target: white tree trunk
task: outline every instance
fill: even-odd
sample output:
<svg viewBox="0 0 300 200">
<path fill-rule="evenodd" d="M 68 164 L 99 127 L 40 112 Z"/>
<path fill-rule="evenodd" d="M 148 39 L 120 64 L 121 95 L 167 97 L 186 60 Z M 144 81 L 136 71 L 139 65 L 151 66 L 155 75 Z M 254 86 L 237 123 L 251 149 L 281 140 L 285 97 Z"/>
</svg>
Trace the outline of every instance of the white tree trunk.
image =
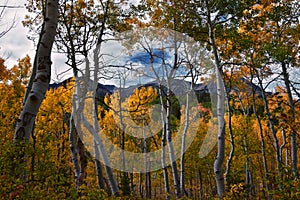
<svg viewBox="0 0 300 200">
<path fill-rule="evenodd" d="M 69 140 L 70 144 L 71 156 L 72 161 L 74 170 L 75 181 L 77 184 L 77 180 L 79 176 L 80 172 L 79 164 L 78 159 L 78 151 L 76 135 L 78 135 L 75 132 L 76 130 L 74 122 L 73 115 L 71 115 L 70 123 L 69 134 Z"/>
<path fill-rule="evenodd" d="M 272 119 L 269 107 L 269 104 L 264 87 L 261 79 L 257 71 L 256 72 L 259 84 L 262 90 L 262 92 L 261 92 L 264 105 L 266 115 L 273 138 L 273 140 L 275 151 L 276 156 L 277 168 L 278 178 L 281 179 L 281 175 L 282 165 L 281 161 L 282 161 L 280 153 L 280 148 L 278 139 L 274 125 L 273 119 Z"/>
<path fill-rule="evenodd" d="M 291 116 L 292 118 L 292 123 L 295 123 L 295 108 L 294 104 L 291 90 L 290 85 L 289 76 L 287 70 L 286 63 L 282 62 L 282 71 L 284 78 L 284 80 L 288 96 L 288 100 L 290 108 L 292 112 Z M 294 130 L 292 130 L 290 136 L 291 134 L 291 158 L 292 164 L 291 162 L 292 168 L 292 169 L 295 179 L 299 178 L 298 177 L 297 160 L 297 147 L 296 134 Z"/>
<path fill-rule="evenodd" d="M 180 190 L 182 197 L 185 193 L 185 189 L 184 172 L 185 168 L 184 164 L 185 160 L 184 158 L 185 156 L 186 140 L 186 136 L 188 129 L 190 121 L 189 120 L 189 100 L 189 96 L 191 90 L 193 90 L 193 83 L 192 81 L 190 89 L 188 89 L 189 91 L 188 90 L 186 95 L 185 120 L 185 125 L 182 136 L 181 145 L 181 149 L 180 166 Z"/>
<path fill-rule="evenodd" d="M 231 149 L 228 158 L 226 162 L 225 179 L 227 187 L 229 188 L 231 184 L 231 180 L 230 175 L 231 165 L 233 158 L 235 150 L 235 145 L 233 133 L 232 128 L 231 111 L 230 98 L 228 92 L 226 92 L 226 103 L 228 111 L 228 130 L 230 139 Z"/>
<path fill-rule="evenodd" d="M 224 112 L 225 112 L 223 103 L 225 101 L 223 81 L 219 72 L 217 68 L 217 90 L 218 100 L 217 107 L 218 127 L 218 150 L 217 157 L 214 163 L 214 169 L 215 177 L 217 185 L 218 197 L 222 197 L 225 191 L 225 187 L 224 178 L 222 171 L 222 165 L 224 160 L 225 150 L 225 127 Z"/>
<path fill-rule="evenodd" d="M 160 93 L 161 109 L 161 116 L 163 129 L 162 130 L 162 135 L 161 146 L 162 150 L 161 161 L 163 170 L 164 178 L 164 186 L 166 195 L 166 199 L 169 199 L 170 189 L 168 176 L 168 172 L 166 164 L 166 152 L 165 148 L 166 140 L 166 128 L 165 121 L 164 108 L 163 95 L 162 88 L 159 89 Z"/>
<path fill-rule="evenodd" d="M 174 146 L 172 140 L 171 120 L 171 86 L 168 79 L 167 80 L 167 93 L 166 120 L 166 138 L 169 151 L 169 157 L 170 159 L 174 185 L 176 198 L 180 198 L 181 196 L 179 179 L 177 167 L 174 150 Z"/>
<path fill-rule="evenodd" d="M 215 41 L 214 30 L 214 26 L 212 21 L 211 20 L 211 16 L 210 9 L 208 5 L 208 2 L 206 2 L 207 6 L 207 23 L 209 30 L 209 34 L 210 44 L 211 44 L 214 57 L 215 67 L 216 72 L 217 90 L 217 108 L 218 130 L 218 150 L 216 159 L 214 163 L 214 170 L 217 187 L 218 195 L 220 199 L 224 195 L 225 189 L 224 177 L 222 171 L 222 165 L 224 160 L 225 150 L 225 118 L 224 120 L 225 108 L 224 104 L 225 102 L 225 88 L 224 83 L 222 77 L 222 70 L 220 64 L 217 47 Z"/>
<path fill-rule="evenodd" d="M 94 107 L 93 114 L 94 126 L 91 126 L 84 118 L 83 121 L 84 125 L 93 136 L 94 138 L 94 143 L 95 151 L 98 151 L 102 156 L 103 161 L 108 181 L 109 181 L 111 193 L 115 196 L 119 196 L 119 188 L 116 180 L 113 174 L 112 168 L 110 166 L 110 161 L 105 148 L 99 135 L 100 129 L 100 127 L 98 123 L 98 116 L 96 98 L 96 89 L 98 85 L 98 74 L 100 66 L 99 65 L 99 57 L 101 44 L 104 31 L 105 27 L 105 21 L 104 19 L 103 24 L 98 41 L 97 46 L 94 51 L 94 58 L 93 56 L 95 67 L 93 81 L 93 96 L 92 96 Z M 87 70 L 91 70 L 88 67 Z M 90 76 L 87 77 L 90 78 Z"/>
<path fill-rule="evenodd" d="M 58 21 L 58 0 L 47 0 L 46 9 L 46 14 L 44 24 L 44 28 L 41 35 L 40 43 L 37 50 L 37 66 L 35 78 L 30 92 L 27 99 L 24 103 L 22 111 L 16 125 L 16 128 L 14 136 L 14 141 L 26 140 L 30 140 L 30 135 L 33 129 L 33 125 L 40 106 L 45 96 L 45 94 L 48 88 L 51 76 L 51 53 L 52 47 L 56 33 L 56 29 Z"/>
</svg>

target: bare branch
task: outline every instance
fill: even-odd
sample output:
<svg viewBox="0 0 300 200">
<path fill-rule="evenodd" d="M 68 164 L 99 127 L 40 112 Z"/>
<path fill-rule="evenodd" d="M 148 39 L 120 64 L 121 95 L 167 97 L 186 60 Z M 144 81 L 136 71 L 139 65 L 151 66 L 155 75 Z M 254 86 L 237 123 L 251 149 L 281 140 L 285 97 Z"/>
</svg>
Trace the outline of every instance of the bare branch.
<svg viewBox="0 0 300 200">
<path fill-rule="evenodd" d="M 3 31 L 0 31 L 0 38 L 1 38 L 8 33 L 11 29 L 15 27 L 16 23 L 16 15 L 15 15 L 11 23 L 5 27 Z M 0 12 L 0 23 L 3 19 L 3 17 L 6 13 L 6 9 L 11 8 L 22 8 L 18 6 L 11 6 L 7 5 L 7 0 L 4 5 L 0 5 L 0 8 L 2 8 Z M 8 23 L 3 23 L 5 24 L 0 24 L 0 27 L 2 27 L 6 24 Z"/>
</svg>

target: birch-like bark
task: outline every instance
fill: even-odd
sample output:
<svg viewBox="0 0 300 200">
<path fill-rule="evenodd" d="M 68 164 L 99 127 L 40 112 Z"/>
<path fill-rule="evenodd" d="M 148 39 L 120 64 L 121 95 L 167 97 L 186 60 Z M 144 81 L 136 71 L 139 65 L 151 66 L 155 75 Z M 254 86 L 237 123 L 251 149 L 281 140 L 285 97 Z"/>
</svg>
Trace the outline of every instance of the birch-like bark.
<svg viewBox="0 0 300 200">
<path fill-rule="evenodd" d="M 36 53 L 34 60 L 31 74 L 30 78 L 26 87 L 26 90 L 24 95 L 23 104 L 24 105 L 29 95 L 33 85 L 35 79 L 37 68 L 37 55 Z M 41 46 L 41 41 L 40 43 L 43 34 L 45 33 L 43 31 L 40 33 L 40 35 L 39 40 L 37 46 L 36 52 L 38 51 L 40 44 Z M 43 30 L 44 30 L 45 24 L 44 22 L 42 25 L 42 30 Z"/>
<path fill-rule="evenodd" d="M 78 135 L 74 132 L 76 131 L 73 116 L 73 114 L 72 113 L 70 120 L 69 138 L 71 154 L 71 158 L 73 165 L 74 174 L 75 178 L 75 183 L 77 183 L 77 180 L 79 176 L 80 171 L 79 166 L 78 157 L 78 153 L 77 140 L 75 136 Z"/>
<path fill-rule="evenodd" d="M 284 128 L 285 127 L 281 127 L 281 130 L 283 142 L 280 146 L 280 156 L 282 160 L 282 164 L 283 162 L 283 150 L 287 143 L 286 136 L 286 132 Z"/>
<path fill-rule="evenodd" d="M 225 150 L 225 121 L 224 116 L 225 110 L 224 106 L 225 100 L 225 92 L 224 83 L 222 77 L 222 69 L 221 69 L 219 57 L 217 47 L 215 41 L 214 29 L 214 25 L 212 21 L 211 20 L 211 14 L 210 9 L 208 5 L 208 1 L 206 1 L 207 15 L 207 23 L 209 30 L 209 37 L 212 48 L 214 58 L 216 74 L 217 88 L 217 108 L 218 130 L 218 150 L 216 159 L 214 163 L 214 170 L 217 187 L 217 190 L 219 198 L 223 197 L 225 191 L 225 187 L 224 178 L 222 171 L 222 165 L 224 160 Z"/>
<path fill-rule="evenodd" d="M 229 188 L 231 183 L 230 176 L 231 163 L 234 155 L 235 149 L 235 145 L 233 133 L 232 128 L 231 112 L 230 99 L 228 92 L 226 92 L 226 97 L 227 95 L 226 102 L 228 110 L 228 130 L 230 139 L 231 149 L 226 163 L 225 178 L 227 187 Z"/>
<path fill-rule="evenodd" d="M 100 161 L 100 153 L 97 147 L 97 144 L 95 140 L 94 141 L 94 149 L 95 159 L 96 173 L 98 185 L 99 190 L 100 189 L 105 190 L 104 178 L 102 168 Z"/>
<path fill-rule="evenodd" d="M 295 123 L 295 108 L 294 104 L 291 90 L 290 86 L 289 75 L 287 71 L 286 63 L 284 62 L 283 61 L 281 65 L 282 67 L 282 71 L 286 88 L 288 96 L 288 98 L 289 106 L 292 112 L 291 116 L 292 118 L 292 122 L 290 123 Z M 297 162 L 297 147 L 296 134 L 294 130 L 292 130 L 290 136 L 291 134 L 291 161 L 292 169 L 295 179 L 296 179 L 300 176 L 298 175 Z"/>
<path fill-rule="evenodd" d="M 166 195 L 166 199 L 168 200 L 169 199 L 170 191 L 169 180 L 168 176 L 168 172 L 166 164 L 166 152 L 165 148 L 166 144 L 166 129 L 164 117 L 164 107 L 162 93 L 162 89 L 160 89 L 160 93 L 161 107 L 161 115 L 163 128 L 162 131 L 162 135 L 161 146 L 162 150 L 161 161 L 163 170 L 164 180 L 164 186 Z"/>
<path fill-rule="evenodd" d="M 72 99 L 72 112 L 70 117 L 69 136 L 70 147 L 72 163 L 73 165 L 74 174 L 76 187 L 78 190 L 78 180 L 80 173 L 80 169 L 78 157 L 78 146 L 77 141 L 78 135 L 77 130 L 75 126 L 74 118 L 75 112 L 78 108 L 77 107 L 77 99 L 79 91 L 78 85 L 76 84 L 78 81 L 78 71 L 76 59 L 76 54 L 75 47 L 71 31 L 72 22 L 71 24 L 65 25 L 66 30 L 67 38 L 69 45 L 66 46 L 68 54 L 67 56 L 69 59 L 71 63 L 70 64 L 73 70 L 73 74 L 75 81 L 75 88 L 74 93 Z M 74 14 L 73 11 L 73 2 L 72 1 L 71 6 L 71 13 Z M 74 21 L 72 17 L 71 22 Z M 63 14 L 62 17 L 64 18 Z M 60 34 L 59 37 L 61 37 Z"/>
<path fill-rule="evenodd" d="M 185 195 L 185 183 L 184 179 L 185 179 L 184 175 L 185 167 L 184 162 L 185 164 L 185 156 L 186 140 L 186 136 L 189 126 L 190 121 L 189 120 L 189 105 L 190 107 L 189 101 L 190 101 L 189 97 L 190 93 L 194 88 L 194 78 L 192 75 L 192 81 L 190 87 L 191 88 L 187 88 L 186 95 L 185 120 L 185 124 L 184 129 L 182 134 L 181 147 L 180 166 L 180 191 L 182 196 Z"/>
<path fill-rule="evenodd" d="M 93 127 L 83 116 L 82 122 L 85 128 L 94 136 L 96 141 L 96 145 L 99 149 L 100 152 L 102 156 L 102 160 L 104 164 L 106 172 L 107 177 L 109 182 L 111 191 L 114 196 L 119 196 L 119 189 L 116 181 L 114 177 L 113 172 L 110 166 L 110 161 L 105 149 L 104 144 L 103 144 L 101 139 L 98 134 L 99 132 L 96 131 L 97 129 L 100 130 L 96 127 L 97 128 Z"/>
<path fill-rule="evenodd" d="M 83 131 L 80 125 L 81 119 L 82 121 L 84 106 L 84 95 L 88 92 L 88 88 L 86 84 L 85 86 L 80 85 L 78 74 L 77 76 L 78 70 L 73 68 L 74 69 L 75 85 L 75 92 L 73 96 L 72 109 L 72 114 L 71 118 L 73 118 L 75 126 L 74 127 L 74 131 L 70 132 L 69 138 L 73 138 L 73 144 L 75 148 L 75 149 L 70 148 L 72 149 L 71 150 L 72 155 L 76 155 L 75 161 L 76 159 L 78 163 L 73 163 L 74 171 L 79 169 L 79 173 L 78 176 L 75 176 L 76 189 L 79 189 L 79 187 L 83 182 L 86 176 L 87 159 L 85 153 L 84 145 L 82 141 Z M 86 66 L 88 69 L 89 65 L 89 62 L 87 62 L 87 57 L 86 60 Z M 80 162 L 78 162 L 78 158 L 77 156 L 79 156 Z M 84 80 L 83 80 L 85 84 L 88 81 Z"/>
<path fill-rule="evenodd" d="M 185 150 L 186 136 L 189 124 L 189 93 L 188 91 L 186 97 L 185 120 L 185 125 L 182 136 L 181 147 L 180 167 L 180 191 L 183 196 L 185 193 L 185 187 L 184 176 L 184 172 L 185 168 L 184 165 L 185 159 L 184 161 Z"/>
<path fill-rule="evenodd" d="M 100 161 L 100 154 L 99 149 L 98 149 L 96 140 L 94 138 L 94 153 L 95 159 L 96 173 L 98 184 L 98 188 L 104 190 L 105 188 L 104 184 L 104 180 L 102 168 Z M 94 127 L 96 127 L 98 123 L 98 103 L 96 99 L 95 98 L 94 110 L 95 114 L 94 119 Z"/>
<path fill-rule="evenodd" d="M 93 112 L 94 126 L 92 126 L 86 121 L 88 120 L 83 119 L 83 123 L 84 125 L 93 136 L 94 138 L 95 147 L 96 147 L 102 156 L 102 161 L 104 162 L 104 166 L 109 184 L 110 184 L 110 190 L 113 196 L 119 196 L 119 190 L 118 185 L 115 178 L 112 170 L 110 166 L 110 161 L 103 143 L 102 142 L 101 138 L 99 137 L 100 127 L 98 123 L 98 117 L 96 105 L 96 89 L 98 85 L 98 75 L 100 67 L 99 64 L 99 56 L 104 34 L 106 20 L 107 18 L 108 9 L 110 1 L 107 1 L 105 12 L 105 16 L 102 22 L 102 27 L 100 31 L 100 34 L 98 38 L 97 46 L 94 51 L 94 57 L 93 57 L 95 66 L 93 81 L 93 96 L 94 110 Z M 86 69 L 89 70 L 89 68 Z"/>
<path fill-rule="evenodd" d="M 145 184 L 146 194 L 146 198 L 152 199 L 151 198 L 151 172 L 147 171 L 149 170 L 149 160 L 147 160 L 147 156 L 146 155 L 148 151 L 147 142 L 147 140 L 145 132 L 145 124 L 146 126 L 145 116 L 143 116 L 143 137 L 142 141 L 143 145 L 144 161 L 145 169 Z"/>
<path fill-rule="evenodd" d="M 174 152 L 174 148 L 172 140 L 171 121 L 171 88 L 170 81 L 167 77 L 167 94 L 166 113 L 166 138 L 169 151 L 169 157 L 170 159 L 174 185 L 176 198 L 180 198 L 181 196 L 179 180 L 177 166 Z"/>
<path fill-rule="evenodd" d="M 77 137 L 78 154 L 80 159 L 80 171 L 79 176 L 77 180 L 77 189 L 80 188 L 78 187 L 84 183 L 84 179 L 85 179 L 87 175 L 86 168 L 88 163 L 87 158 L 85 152 L 84 145 L 81 139 L 81 137 Z"/>
<path fill-rule="evenodd" d="M 40 106 L 44 98 L 50 82 L 51 74 L 51 52 L 55 37 L 56 33 L 56 29 L 58 21 L 58 0 L 48 0 L 46 4 L 46 15 L 44 23 L 44 29 L 41 31 L 45 32 L 41 35 L 40 43 L 37 50 L 37 66 L 35 78 L 28 96 L 25 101 L 23 107 L 22 111 L 16 125 L 14 136 L 14 141 L 28 140 L 30 139 L 30 135 L 33 129 L 34 122 Z"/>
<path fill-rule="evenodd" d="M 171 98 L 171 81 L 173 78 L 178 67 L 178 51 L 177 38 L 177 34 L 175 30 L 174 35 L 174 56 L 173 65 L 170 71 L 165 75 L 167 75 L 166 80 L 167 85 L 166 104 L 166 118 L 165 123 L 166 121 L 166 138 L 169 151 L 169 156 L 171 164 L 171 168 L 172 172 L 176 198 L 180 198 L 182 195 L 180 189 L 180 178 L 179 178 L 177 166 L 174 152 L 174 148 L 172 140 L 171 119 L 171 105 L 172 107 Z M 174 18 L 174 28 L 176 31 L 176 18 Z M 166 73 L 167 71 L 169 70 L 165 69 Z"/>
<path fill-rule="evenodd" d="M 224 103 L 225 98 L 224 97 L 224 88 L 221 76 L 217 68 L 217 87 L 218 93 L 217 91 L 218 99 L 217 107 L 218 127 L 218 148 L 217 157 L 214 163 L 214 170 L 217 186 L 218 195 L 221 199 L 225 191 L 225 186 L 224 179 L 222 171 L 222 165 L 224 160 L 225 150 L 225 127 L 224 112 L 225 112 L 223 103 Z"/>
<path fill-rule="evenodd" d="M 162 131 L 161 150 L 162 148 L 161 160 L 164 178 L 164 186 L 166 195 L 166 199 L 168 200 L 170 195 L 170 187 L 169 183 L 168 172 L 166 162 L 166 148 L 165 150 L 166 142 L 166 117 L 164 111 L 164 106 L 163 95 L 164 97 L 163 89 L 164 89 L 158 74 L 155 70 L 154 66 L 153 65 L 153 59 L 151 59 L 151 67 L 154 73 L 156 78 L 159 83 L 159 94 L 161 106 L 161 114 L 160 112 L 161 117 Z M 163 65 L 162 67 L 162 77 L 166 76 L 165 75 L 165 71 Z M 149 56 L 153 57 L 153 55 L 151 55 Z M 164 58 L 165 57 L 161 58 L 164 59 Z"/>
<path fill-rule="evenodd" d="M 244 153 L 246 157 L 245 160 L 245 178 L 246 192 L 247 198 L 249 198 L 250 180 L 249 162 L 248 148 L 247 135 L 246 132 L 245 134 L 244 132 L 243 137 Z"/>
</svg>

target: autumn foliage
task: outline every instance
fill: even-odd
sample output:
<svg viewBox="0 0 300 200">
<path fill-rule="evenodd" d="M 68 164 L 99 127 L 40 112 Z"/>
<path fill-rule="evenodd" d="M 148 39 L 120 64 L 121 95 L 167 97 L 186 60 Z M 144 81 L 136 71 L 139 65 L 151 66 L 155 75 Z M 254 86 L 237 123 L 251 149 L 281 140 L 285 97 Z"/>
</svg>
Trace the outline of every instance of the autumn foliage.
<svg viewBox="0 0 300 200">
<path fill-rule="evenodd" d="M 197 126 L 195 137 L 191 145 L 184 154 L 184 189 L 181 199 L 300 199 L 299 171 L 300 142 L 300 93 L 298 76 L 299 70 L 299 3 L 290 0 L 282 1 L 228 1 L 226 6 L 220 1 L 159 1 L 147 0 L 136 6 L 130 5 L 127 11 L 122 10 L 122 6 L 128 6 L 126 1 L 121 1 L 115 5 L 109 15 L 107 28 L 110 34 L 133 28 L 151 26 L 176 30 L 192 37 L 208 51 L 215 50 L 226 92 L 225 161 L 222 165 L 226 188 L 222 197 L 218 197 L 214 169 L 214 161 L 218 151 L 216 144 L 218 136 L 207 139 L 208 131 L 217 132 L 216 121 L 216 108 L 212 108 L 210 98 L 203 93 L 191 110 L 199 118 L 190 120 L 189 126 Z M 34 127 L 29 141 L 13 142 L 15 126 L 22 109 L 24 96 L 32 69 L 31 58 L 27 56 L 17 61 L 16 66 L 6 66 L 5 59 L 0 58 L 0 199 L 133 199 L 154 198 L 158 199 L 175 198 L 175 188 L 171 166 L 147 173 L 129 173 L 111 169 L 120 192 L 113 197 L 109 178 L 108 167 L 101 162 L 98 166 L 93 154 L 94 146 L 84 146 L 84 151 L 80 152 L 87 162 L 85 174 L 79 186 L 75 183 L 69 135 L 72 110 L 72 98 L 76 87 L 75 78 L 70 78 L 66 84 L 56 88 L 49 87 L 35 120 Z M 132 94 L 124 95 L 121 90 L 98 97 L 95 106 L 87 100 L 87 105 L 99 115 L 93 118 L 98 121 L 101 132 L 114 145 L 130 152 L 143 153 L 159 150 L 165 140 L 162 128 L 156 135 L 144 135 L 144 139 L 137 138 L 132 135 L 127 135 L 126 131 L 134 132 L 136 127 L 143 128 L 151 124 L 152 119 L 161 115 L 160 110 L 153 107 L 161 100 L 163 109 L 167 101 L 172 102 L 169 119 L 172 136 L 170 140 L 178 135 L 179 125 L 185 122 L 185 106 L 180 107 L 176 102 L 176 96 L 169 99 L 165 96 L 160 98 L 159 88 L 141 86 L 134 89 Z M 75 7 L 69 2 L 65 4 L 65 25 L 72 25 L 72 19 L 76 27 L 69 30 L 78 49 L 73 49 L 76 55 L 84 56 L 95 45 L 96 30 L 85 27 L 87 21 L 92 24 L 102 20 L 103 12 L 98 12 L 99 5 L 92 0 L 86 1 L 78 0 Z M 82 29 L 90 34 L 84 42 L 92 46 L 82 50 L 79 40 Z M 29 1 L 28 8 L 30 12 L 43 9 L 40 1 Z M 213 33 L 209 33 L 208 10 L 215 16 L 210 28 Z M 35 25 L 27 15 L 24 25 L 31 27 Z M 203 79 L 214 83 L 215 75 Z M 60 42 L 65 42 L 67 35 L 60 37 Z M 114 151 L 107 151 L 108 156 L 114 155 Z M 76 61 L 72 64 L 81 64 L 82 60 Z M 61 24 L 58 31 L 65 31 Z M 75 9 L 75 14 L 71 16 L 71 9 Z M 214 35 L 214 43 L 208 41 Z M 38 5 L 36 9 L 32 7 L 34 3 Z M 131 162 L 125 159 L 118 162 Z M 83 159 L 79 160 L 79 164 L 84 163 Z M 180 166 L 179 158 L 175 163 Z M 63 43 L 57 49 L 62 50 Z M 96 138 L 90 137 L 91 142 Z M 100 185 L 101 179 L 104 185 Z"/>
</svg>

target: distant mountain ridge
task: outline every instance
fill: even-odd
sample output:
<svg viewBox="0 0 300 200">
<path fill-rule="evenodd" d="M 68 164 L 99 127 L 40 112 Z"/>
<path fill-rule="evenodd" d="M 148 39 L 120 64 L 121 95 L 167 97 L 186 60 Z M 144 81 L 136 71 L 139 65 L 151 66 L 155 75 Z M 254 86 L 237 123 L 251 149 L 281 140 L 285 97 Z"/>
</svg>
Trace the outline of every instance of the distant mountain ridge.
<svg viewBox="0 0 300 200">
<path fill-rule="evenodd" d="M 125 98 L 129 97 L 134 91 L 137 88 L 146 87 L 150 87 L 150 86 L 154 88 L 159 89 L 159 83 L 155 81 L 154 81 L 147 83 L 143 84 L 139 84 L 125 88 L 120 88 L 114 85 L 107 85 L 100 83 L 98 83 L 98 88 L 97 86 L 96 92 L 98 97 L 103 97 L 108 94 L 108 95 L 112 94 L 116 91 L 122 91 L 122 96 Z M 171 82 L 172 92 L 176 95 L 181 95 L 190 88 L 190 82 L 176 79 L 173 79 Z M 216 91 L 216 88 L 213 88 L 214 84 L 210 83 L 206 84 L 196 84 L 194 88 L 194 90 L 196 94 L 209 93 L 209 90 L 212 91 L 212 89 Z M 72 78 L 69 78 L 61 82 L 49 84 L 48 90 L 49 89 L 55 89 L 61 87 L 66 87 L 68 83 L 72 81 Z M 164 91 L 166 94 L 166 87 L 164 87 Z"/>
<path fill-rule="evenodd" d="M 137 88 L 146 87 L 150 87 L 150 86 L 154 88 L 159 89 L 159 83 L 156 81 L 152 81 L 152 82 L 130 86 L 126 88 L 120 88 L 114 85 L 105 84 L 99 83 L 96 92 L 96 96 L 101 98 L 105 97 L 106 94 L 110 95 L 114 93 L 116 91 L 122 91 L 122 96 L 125 98 L 129 97 L 134 91 Z M 199 83 L 194 85 L 194 91 L 200 102 L 202 100 L 198 98 L 204 97 L 203 96 L 203 95 L 211 93 L 211 94 L 215 94 L 217 93 L 217 89 L 216 84 L 212 81 L 205 83 Z M 171 87 L 172 92 L 176 95 L 181 95 L 190 88 L 190 82 L 182 80 L 177 79 L 173 79 L 171 82 Z M 249 88 L 249 92 L 252 92 L 251 88 L 253 88 L 259 96 L 261 96 L 262 90 L 261 88 L 253 83 L 250 82 L 243 78 L 241 78 L 241 81 L 245 83 Z M 67 79 L 59 83 L 55 83 L 49 84 L 48 90 L 49 89 L 55 89 L 62 86 L 66 87 L 67 84 L 72 81 L 72 77 Z M 240 91 L 236 88 L 235 88 L 230 89 L 236 92 Z M 165 92 L 166 92 L 166 87 L 164 87 Z M 268 92 L 267 94 L 272 94 Z"/>
</svg>

